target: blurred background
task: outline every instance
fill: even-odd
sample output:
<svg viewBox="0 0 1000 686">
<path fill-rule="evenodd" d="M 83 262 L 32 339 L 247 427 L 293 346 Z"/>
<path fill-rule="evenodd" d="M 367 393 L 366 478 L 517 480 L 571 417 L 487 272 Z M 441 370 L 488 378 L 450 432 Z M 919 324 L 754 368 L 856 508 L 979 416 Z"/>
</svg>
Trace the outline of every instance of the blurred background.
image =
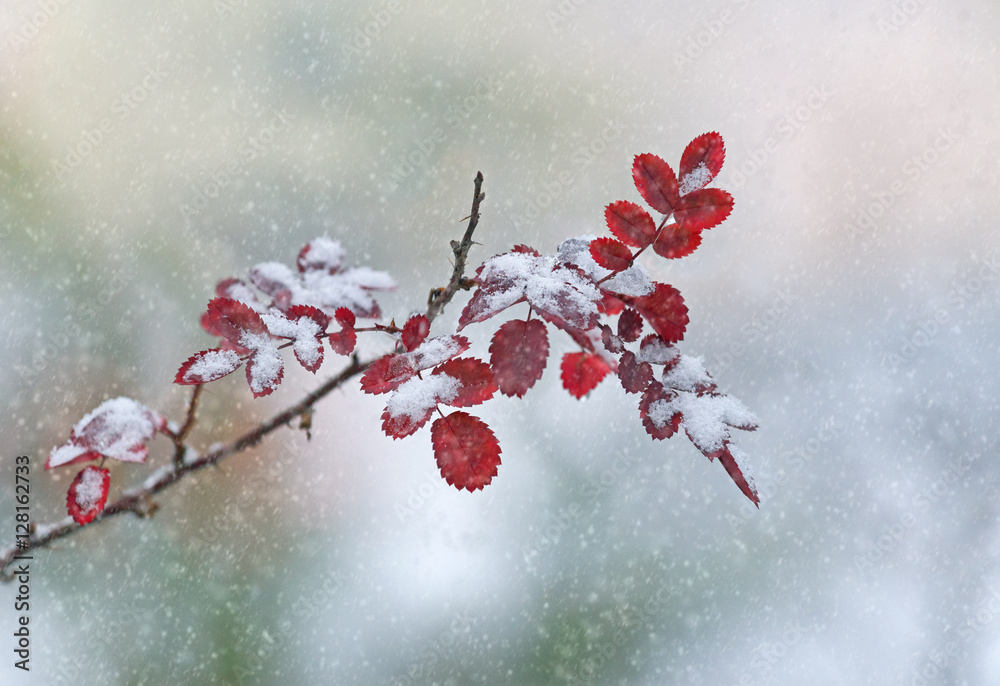
<svg viewBox="0 0 1000 686">
<path fill-rule="evenodd" d="M 4 546 L 13 539 L 14 456 L 32 457 L 32 517 L 44 523 L 62 518 L 71 469 L 43 472 L 44 459 L 80 418 L 104 400 L 124 394 L 179 420 L 189 391 L 170 383 L 181 361 L 213 343 L 197 324 L 217 281 L 266 260 L 292 264 L 301 245 L 322 234 L 342 241 L 350 262 L 391 272 L 399 289 L 378 299 L 387 318 L 406 319 L 450 273 L 448 241 L 461 237 L 477 170 L 487 191 L 472 265 L 522 242 L 549 254 L 566 236 L 603 233 L 603 207 L 618 199 L 639 200 L 629 172 L 634 154 L 653 151 L 675 166 L 689 140 L 712 129 L 725 136 L 728 157 L 716 185 L 735 195 L 735 213 L 683 261 L 646 260 L 653 277 L 679 287 L 692 313 L 682 352 L 701 356 L 721 386 L 758 414 L 761 429 L 736 440 L 752 459 L 762 497 L 759 511 L 683 437 L 652 443 L 637 420 L 636 403 L 610 379 L 581 402 L 561 390 L 554 356 L 543 379 L 522 402 L 498 398 L 480 409 L 504 449 L 498 478 L 481 493 L 457 492 L 439 478 L 427 429 L 399 442 L 379 430 L 384 398 L 362 395 L 354 383 L 318 404 L 311 442 L 299 431 L 286 431 L 163 494 L 155 519 L 117 518 L 35 554 L 31 589 L 32 672 L 13 669 L 14 587 L 0 586 L 4 684 L 994 684 L 1000 682 L 1000 593 L 997 434 L 1000 316 L 998 66 L 999 7 L 992 2 L 632 2 L 562 0 L 502 2 L 175 2 L 3 0 L 0 6 L 0 377 L 4 391 L 0 504 Z M 207 387 L 194 442 L 204 451 L 297 400 L 321 381 L 298 368 L 269 398 L 254 401 L 239 374 Z M 113 465 L 112 498 L 170 459 L 161 437 L 146 465 Z M 435 322 L 434 333 L 453 331 L 464 297 Z M 482 357 L 495 326 L 470 326 Z M 568 338 L 552 331 L 553 355 L 574 349 Z M 388 347 L 369 335 L 360 346 L 370 356 Z M 338 370 L 332 356 L 318 376 Z"/>
</svg>

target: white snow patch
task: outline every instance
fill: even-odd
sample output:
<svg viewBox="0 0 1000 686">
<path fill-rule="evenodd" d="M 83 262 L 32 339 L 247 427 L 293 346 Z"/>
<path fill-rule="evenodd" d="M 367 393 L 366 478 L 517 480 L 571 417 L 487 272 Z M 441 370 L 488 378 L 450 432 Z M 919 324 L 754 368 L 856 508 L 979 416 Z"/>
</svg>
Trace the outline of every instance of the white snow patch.
<svg viewBox="0 0 1000 686">
<path fill-rule="evenodd" d="M 681 355 L 679 359 L 675 365 L 663 373 L 662 382 L 665 387 L 694 392 L 698 386 L 712 386 L 713 382 L 702 362 L 701 358 Z"/>
<path fill-rule="evenodd" d="M 75 500 L 80 509 L 86 512 L 94 508 L 100 500 L 104 494 L 105 473 L 99 469 L 95 468 L 92 469 L 88 468 L 81 472 L 80 479 L 75 488 Z"/>
<path fill-rule="evenodd" d="M 459 380 L 446 374 L 434 374 L 422 379 L 416 377 L 412 378 L 400 385 L 389 399 L 386 408 L 391 417 L 396 418 L 405 416 L 412 420 L 417 421 L 423 417 L 439 403 L 446 403 L 454 399 L 457 395 L 461 384 Z"/>
<path fill-rule="evenodd" d="M 617 294 L 639 297 L 647 295 L 653 292 L 655 288 L 645 268 L 640 263 L 634 263 L 632 267 L 620 272 L 603 284 L 603 288 Z"/>
<path fill-rule="evenodd" d="M 704 162 L 701 163 L 681 179 L 679 187 L 679 194 L 682 196 L 693 191 L 698 190 L 706 186 L 712 180 L 712 174 Z"/>
<path fill-rule="evenodd" d="M 119 397 L 104 402 L 83 418 L 73 427 L 69 441 L 64 446 L 53 448 L 48 461 L 48 467 L 56 467 L 66 464 L 86 452 L 95 451 L 107 457 L 129 462 L 143 462 L 148 454 L 145 445 L 165 423 L 162 416 L 131 398 Z"/>
<path fill-rule="evenodd" d="M 234 350 L 223 349 L 207 351 L 186 371 L 184 378 L 188 380 L 206 382 L 213 381 L 223 377 L 237 369 L 242 363 L 239 355 Z"/>
<path fill-rule="evenodd" d="M 657 337 L 641 345 L 637 358 L 639 362 L 647 362 L 651 364 L 666 364 L 671 362 L 679 355 L 679 351 L 673 346 L 667 344 Z"/>
<path fill-rule="evenodd" d="M 258 395 L 267 389 L 273 389 L 279 384 L 283 368 L 283 360 L 280 353 L 267 334 L 255 334 L 245 330 L 240 337 L 240 345 L 252 351 L 253 355 L 247 365 L 250 371 L 249 384 L 253 392 Z"/>
<path fill-rule="evenodd" d="M 340 268 L 346 255 L 341 243 L 324 236 L 312 240 L 308 245 L 308 250 L 298 263 L 303 270 L 321 270 L 335 271 Z"/>
</svg>

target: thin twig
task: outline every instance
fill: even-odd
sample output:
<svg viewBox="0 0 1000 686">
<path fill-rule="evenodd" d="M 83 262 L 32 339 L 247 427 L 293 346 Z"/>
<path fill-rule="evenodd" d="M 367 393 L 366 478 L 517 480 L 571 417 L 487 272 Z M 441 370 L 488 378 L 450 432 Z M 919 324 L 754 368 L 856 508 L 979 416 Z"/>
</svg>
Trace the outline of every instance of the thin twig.
<svg viewBox="0 0 1000 686">
<path fill-rule="evenodd" d="M 427 319 L 432 322 L 441 313 L 459 289 L 468 290 L 473 284 L 470 280 L 465 278 L 464 273 L 468 253 L 474 243 L 472 238 L 480 217 L 479 208 L 486 195 L 481 190 L 483 182 L 483 175 L 478 171 L 474 181 L 474 196 L 468 226 L 461 242 L 452 241 L 452 248 L 455 258 L 452 276 L 446 287 L 432 290 L 429 300 L 426 315 Z"/>
</svg>

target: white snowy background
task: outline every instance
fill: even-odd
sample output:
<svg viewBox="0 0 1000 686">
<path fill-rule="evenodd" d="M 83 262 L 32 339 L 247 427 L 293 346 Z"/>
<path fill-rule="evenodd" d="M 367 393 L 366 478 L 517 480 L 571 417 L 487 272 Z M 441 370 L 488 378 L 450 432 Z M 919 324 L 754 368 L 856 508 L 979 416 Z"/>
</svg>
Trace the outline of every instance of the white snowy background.
<svg viewBox="0 0 1000 686">
<path fill-rule="evenodd" d="M 303 243 L 324 233 L 343 242 L 351 262 L 389 271 L 401 287 L 380 301 L 387 316 L 404 319 L 450 274 L 448 241 L 460 236 L 479 169 L 487 196 L 472 265 L 521 242 L 550 253 L 564 237 L 603 231 L 603 206 L 618 199 L 638 200 L 630 175 L 633 154 L 653 151 L 675 166 L 687 141 L 708 130 L 723 133 L 728 159 L 716 184 L 735 195 L 735 212 L 683 261 L 645 260 L 654 277 L 679 287 L 692 313 L 682 352 L 701 356 L 721 387 L 757 413 L 761 428 L 737 438 L 754 463 L 763 500 L 759 511 L 683 437 L 654 444 L 638 422 L 636 404 L 612 378 L 581 402 L 559 388 L 556 356 L 574 347 L 556 332 L 547 374 L 524 401 L 494 400 L 481 409 L 504 449 L 499 475 L 483 493 L 457 492 L 437 475 L 427 429 L 403 441 L 388 440 L 379 429 L 383 401 L 348 387 L 319 404 L 311 442 L 291 429 L 162 495 L 153 520 L 118 517 L 36 553 L 31 580 L 32 672 L 13 669 L 14 586 L 0 585 L 0 682 L 48 684 L 996 684 L 1000 679 L 1000 591 L 997 440 L 1000 364 L 998 138 L 1000 6 L 993 2 L 618 2 L 587 0 L 491 2 L 338 2 L 3 0 L 0 9 L 0 368 L 6 411 L 0 414 L 0 540 L 13 539 L 13 458 L 32 456 L 32 515 L 42 522 L 61 518 L 72 469 L 43 472 L 44 459 L 81 417 L 106 399 L 126 394 L 178 420 L 189 391 L 170 383 L 181 361 L 212 343 L 197 324 L 217 280 L 271 259 L 291 264 Z M 240 374 L 209 386 L 194 441 L 202 447 L 232 437 L 320 383 L 299 368 L 270 398 L 254 401 Z M 146 465 L 114 465 L 112 497 L 170 458 L 160 437 Z M 464 295 L 435 324 L 435 334 L 454 326 Z M 484 355 L 493 322 L 468 328 Z M 376 353 L 385 342 L 368 336 L 361 348 Z M 338 369 L 331 355 L 319 376 Z"/>
</svg>

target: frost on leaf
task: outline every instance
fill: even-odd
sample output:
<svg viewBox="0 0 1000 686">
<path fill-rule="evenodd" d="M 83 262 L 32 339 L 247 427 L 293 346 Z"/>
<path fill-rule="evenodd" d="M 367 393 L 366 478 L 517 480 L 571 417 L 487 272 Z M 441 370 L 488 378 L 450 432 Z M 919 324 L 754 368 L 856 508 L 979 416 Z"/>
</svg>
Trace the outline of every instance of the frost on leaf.
<svg viewBox="0 0 1000 686">
<path fill-rule="evenodd" d="M 710 132 L 697 137 L 689 143 L 682 155 L 678 172 L 680 179 L 680 194 L 685 195 L 693 191 L 701 189 L 713 180 L 721 170 L 725 157 L 725 147 L 722 137 L 716 132 Z"/>
<path fill-rule="evenodd" d="M 682 339 L 688 322 L 688 310 L 679 292 L 672 286 L 656 282 L 654 291 L 650 295 L 638 297 L 620 296 L 623 301 L 638 312 L 648 322 L 655 332 L 667 342 L 672 343 Z"/>
<path fill-rule="evenodd" d="M 166 419 L 154 411 L 127 397 L 119 397 L 104 402 L 81 419 L 72 429 L 67 443 L 52 450 L 44 468 L 49 469 L 72 463 L 83 462 L 104 457 L 130 462 L 144 462 L 148 454 L 146 445 L 157 432 L 166 430 Z"/>
<path fill-rule="evenodd" d="M 668 215 L 674 212 L 680 198 L 677 180 L 673 170 L 664 160 L 657 156 L 649 153 L 635 156 L 633 167 L 633 178 L 637 189 L 649 205 L 662 214 Z"/>
<path fill-rule="evenodd" d="M 181 385 L 193 385 L 206 383 L 220 379 L 238 369 L 243 362 L 238 353 L 233 350 L 222 348 L 203 351 L 195 354 L 182 364 L 177 373 L 174 382 Z"/>
<path fill-rule="evenodd" d="M 108 497 L 110 482 L 110 470 L 90 465 L 81 470 L 74 479 L 69 488 L 67 496 L 67 506 L 68 512 L 77 523 L 82 526 L 94 520 L 98 514 L 104 510 Z"/>
<path fill-rule="evenodd" d="M 315 307 L 330 315 L 340 308 L 347 308 L 358 316 L 376 318 L 380 316 L 379 307 L 371 292 L 392 290 L 397 285 L 388 274 L 365 267 L 344 268 L 345 253 L 340 242 L 324 237 L 312 240 L 301 250 L 296 261 L 297 271 L 279 262 L 265 262 L 256 265 L 249 270 L 249 281 L 271 299 L 269 304 L 263 303 L 251 287 L 239 279 L 226 279 L 217 285 L 217 293 L 220 297 L 239 301 L 260 314 L 273 308 L 283 312 L 296 305 Z M 213 329 L 208 317 L 202 317 L 202 326 L 215 335 L 223 335 Z"/>
<path fill-rule="evenodd" d="M 309 306 L 297 305 L 291 307 L 283 314 L 277 311 L 260 315 L 270 334 L 277 337 L 291 339 L 295 356 L 302 366 L 309 371 L 315 373 L 322 364 L 324 351 L 320 337 L 325 331 L 331 319 L 319 309 Z"/>
<path fill-rule="evenodd" d="M 413 377 L 398 386 L 389 399 L 382 417 L 383 421 L 382 428 L 386 435 L 396 439 L 410 435 L 419 429 L 430 417 L 438 403 L 446 403 L 457 396 L 460 383 L 457 379 L 446 375 L 433 375 L 427 378 Z"/>
<path fill-rule="evenodd" d="M 402 383 L 415 376 L 420 371 L 434 367 L 464 352 L 470 345 L 467 337 L 456 335 L 446 335 L 426 340 L 411 352 L 386 355 L 372 363 L 361 378 L 361 386 L 364 393 L 379 394 L 394 390 Z"/>
<path fill-rule="evenodd" d="M 268 334 L 259 334 L 246 331 L 240 339 L 240 344 L 252 353 L 247 362 L 246 371 L 247 380 L 254 397 L 269 395 L 280 383 L 283 377 L 283 358 Z"/>
<path fill-rule="evenodd" d="M 675 210 L 674 218 L 687 232 L 697 232 L 712 228 L 726 219 L 732 211 L 733 205 L 733 198 L 728 192 L 715 188 L 707 188 L 692 192 L 682 198 Z"/>
<path fill-rule="evenodd" d="M 557 263 L 555 256 L 541 256 L 526 252 L 515 251 L 492 257 L 479 268 L 477 279 L 479 286 L 463 311 L 459 321 L 459 330 L 472 323 L 484 321 L 513 305 L 527 300 L 535 310 L 564 321 L 575 328 L 588 329 L 596 325 L 601 295 L 591 280 L 574 267 Z"/>
<path fill-rule="evenodd" d="M 483 421 L 462 411 L 456 411 L 445 417 L 437 418 L 431 428 L 434 454 L 442 475 L 449 484 L 461 489 L 472 491 L 483 488 L 497 475 L 501 451 L 495 435 Z"/>
<path fill-rule="evenodd" d="M 491 364 L 495 381 L 501 393 L 508 396 L 522 397 L 540 378 L 546 365 L 549 351 L 548 335 L 545 324 L 537 319 L 525 320 L 512 320 L 502 325 L 494 335 L 490 346 Z"/>
<path fill-rule="evenodd" d="M 607 225 L 612 234 L 626 244 L 640 249 L 648 246 L 653 240 L 656 234 L 656 224 L 648 212 L 637 204 L 626 201 L 618 201 L 608 205 L 605 209 L 605 217 Z"/>
<path fill-rule="evenodd" d="M 579 399 L 591 391 L 612 369 L 599 355 L 585 352 L 577 352 L 564 355 L 561 365 L 561 377 L 564 387 L 570 394 Z"/>
<path fill-rule="evenodd" d="M 467 407 L 483 403 L 492 397 L 498 389 L 489 364 L 474 358 L 455 358 L 447 361 L 437 366 L 432 372 L 432 376 L 445 376 L 455 379 L 459 382 L 456 394 L 451 398 L 440 402 L 456 407 Z"/>
</svg>

